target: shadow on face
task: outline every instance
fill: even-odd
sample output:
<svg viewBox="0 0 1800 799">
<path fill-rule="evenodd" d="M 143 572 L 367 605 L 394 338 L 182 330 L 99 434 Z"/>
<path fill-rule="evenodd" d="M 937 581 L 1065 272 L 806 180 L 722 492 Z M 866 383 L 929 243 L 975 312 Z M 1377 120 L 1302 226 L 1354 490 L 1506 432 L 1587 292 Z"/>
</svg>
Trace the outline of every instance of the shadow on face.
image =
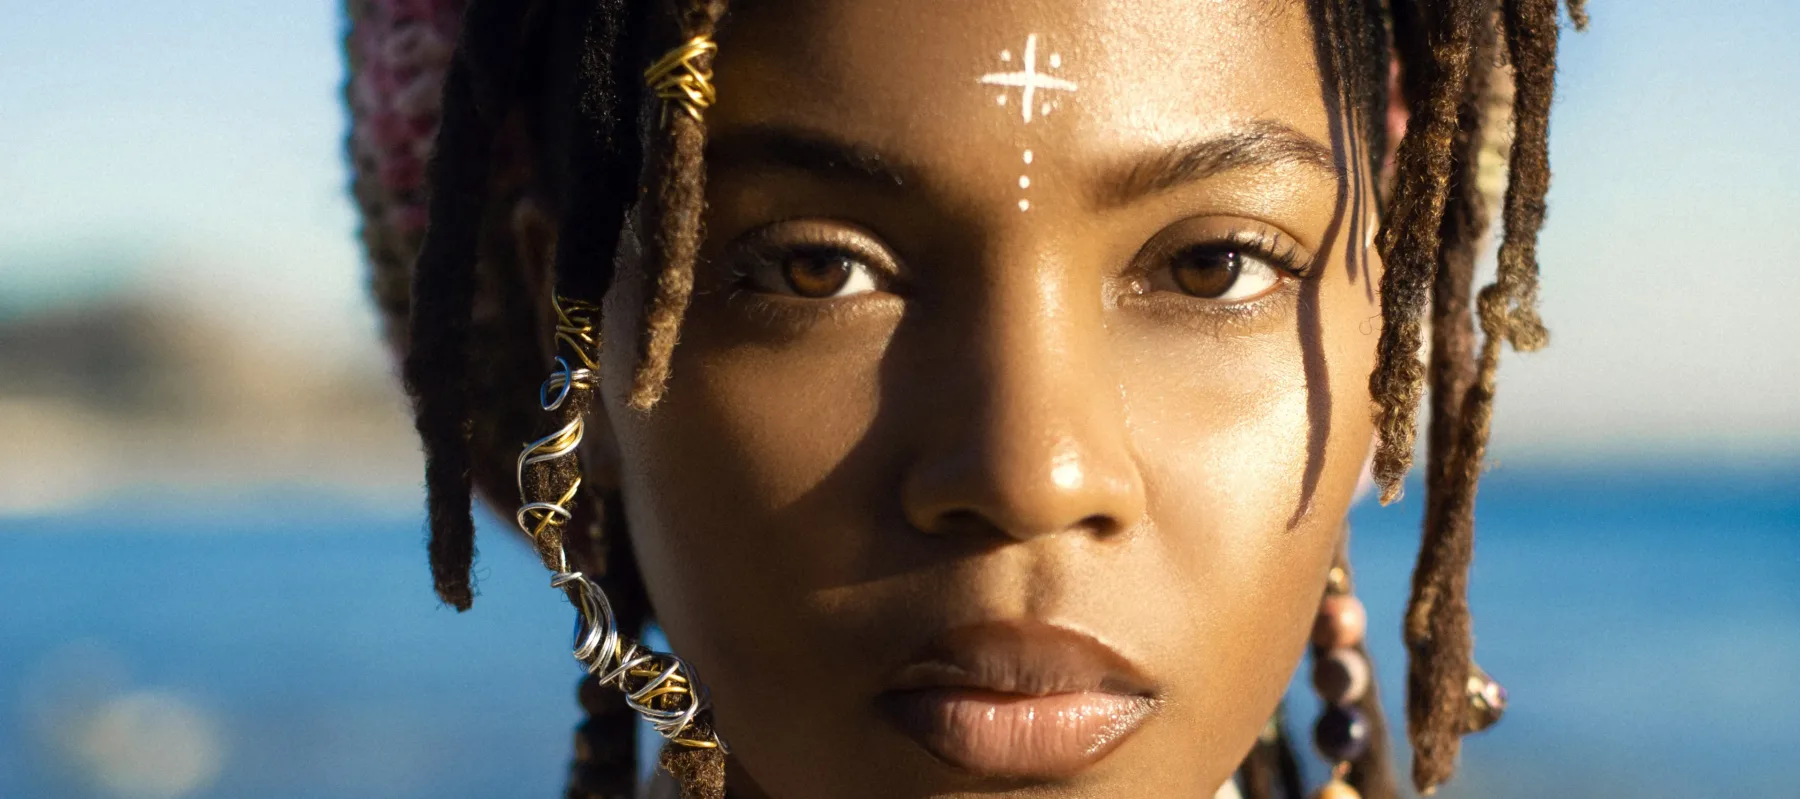
<svg viewBox="0 0 1800 799">
<path fill-rule="evenodd" d="M 723 31 L 709 126 L 707 246 L 665 400 L 647 415 L 624 407 L 631 347 L 607 348 L 607 412 L 634 542 L 657 613 L 674 644 L 711 686 L 720 727 L 743 771 L 773 797 L 1064 796 L 1210 796 L 1247 751 L 1295 667 L 1371 434 L 1367 383 L 1377 331 L 1363 163 L 1321 81 L 1306 4 L 911 0 L 741 2 Z M 639 320 L 609 313 L 607 339 L 629 341 Z M 1109 696 L 1144 711 L 1126 723 L 1102 706 Z"/>
</svg>

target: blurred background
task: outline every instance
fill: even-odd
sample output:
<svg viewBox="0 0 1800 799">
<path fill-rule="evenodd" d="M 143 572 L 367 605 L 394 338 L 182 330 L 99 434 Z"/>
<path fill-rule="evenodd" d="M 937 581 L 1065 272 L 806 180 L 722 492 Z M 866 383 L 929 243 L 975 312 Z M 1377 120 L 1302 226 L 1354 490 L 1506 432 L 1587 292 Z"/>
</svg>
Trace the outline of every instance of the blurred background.
<svg viewBox="0 0 1800 799">
<path fill-rule="evenodd" d="M 570 614 L 526 549 L 488 521 L 478 568 L 484 599 L 462 616 L 437 606 L 425 570 L 418 452 L 366 303 L 342 148 L 340 11 L 330 2 L 0 2 L 0 797 L 468 797 L 557 795 L 575 721 L 576 665 L 565 655 Z M 1800 5 L 1789 0 L 1591 0 L 1592 31 L 1566 38 L 1553 138 L 1556 178 L 1542 256 L 1551 349 L 1505 362 L 1473 591 L 1481 662 L 1508 685 L 1515 706 L 1504 725 L 1470 743 L 1448 797 L 1800 797 L 1800 399 L 1800 146 Z M 1356 556 L 1387 696 L 1400 697 L 1399 615 L 1416 540 L 1418 502 L 1356 511 Z M 1310 723 L 1309 690 L 1295 690 L 1297 724 Z"/>
</svg>

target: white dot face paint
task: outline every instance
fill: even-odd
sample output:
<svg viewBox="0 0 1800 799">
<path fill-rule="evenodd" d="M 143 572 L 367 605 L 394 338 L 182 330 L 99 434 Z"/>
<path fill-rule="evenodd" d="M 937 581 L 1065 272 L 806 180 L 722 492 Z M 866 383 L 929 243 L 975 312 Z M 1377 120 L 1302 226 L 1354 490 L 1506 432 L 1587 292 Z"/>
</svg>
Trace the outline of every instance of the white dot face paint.
<svg viewBox="0 0 1800 799">
<path fill-rule="evenodd" d="M 1038 70 L 1038 34 L 1030 33 L 1026 38 L 1019 70 L 987 73 L 978 77 L 979 84 L 1020 89 L 1020 117 L 1023 125 L 1030 125 L 1035 117 L 1046 117 L 1059 105 L 1047 97 L 1040 97 L 1038 92 L 1075 92 L 1078 87 L 1076 83 Z M 1046 60 L 1050 70 L 1060 69 L 1064 63 L 1060 52 L 1051 52 Z M 1028 190 L 1033 183 L 1029 174 L 1021 174 L 1018 179 L 1018 187 L 1021 191 Z M 1032 149 L 1023 149 L 1022 162 L 1028 166 L 1034 162 L 1035 155 Z M 1012 50 L 1004 49 L 999 54 L 1002 64 L 1013 63 Z M 1010 92 L 1004 92 L 996 97 L 996 106 L 1007 106 Z M 1029 198 L 1020 198 L 1018 202 L 1019 211 L 1026 212 L 1032 207 Z"/>
</svg>

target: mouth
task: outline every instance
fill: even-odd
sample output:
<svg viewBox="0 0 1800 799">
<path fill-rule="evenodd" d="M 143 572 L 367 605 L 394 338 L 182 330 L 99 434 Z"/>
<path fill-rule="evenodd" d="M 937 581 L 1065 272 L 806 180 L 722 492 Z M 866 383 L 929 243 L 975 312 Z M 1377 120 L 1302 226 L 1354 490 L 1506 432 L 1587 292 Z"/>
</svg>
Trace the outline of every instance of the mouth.
<svg viewBox="0 0 1800 799">
<path fill-rule="evenodd" d="M 1146 722 L 1158 708 L 1155 688 L 1128 659 L 1086 634 L 1037 622 L 987 623 L 953 630 L 932 641 L 895 675 L 876 702 L 890 722 L 937 759 L 953 767 L 980 775 L 1028 780 L 1045 780 L 1069 777 L 1097 763 Z"/>
</svg>

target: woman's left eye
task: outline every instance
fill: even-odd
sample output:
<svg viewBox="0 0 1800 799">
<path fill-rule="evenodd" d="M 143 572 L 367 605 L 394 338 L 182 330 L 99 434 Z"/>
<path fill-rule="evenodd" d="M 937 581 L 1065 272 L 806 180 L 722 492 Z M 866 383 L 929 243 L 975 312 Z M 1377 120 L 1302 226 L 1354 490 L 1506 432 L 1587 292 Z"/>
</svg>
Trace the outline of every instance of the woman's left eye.
<svg viewBox="0 0 1800 799">
<path fill-rule="evenodd" d="M 851 253 L 827 249 L 792 251 L 765 259 L 751 268 L 748 273 L 749 282 L 762 291 L 811 299 L 833 299 L 874 292 L 881 288 L 876 268 L 865 263 Z"/>
<path fill-rule="evenodd" d="M 1168 260 L 1167 265 L 1148 274 L 1148 289 L 1175 291 L 1197 298 L 1224 303 L 1236 303 L 1256 299 L 1277 288 L 1282 280 L 1280 269 L 1266 259 L 1240 246 L 1225 244 L 1204 244 L 1181 250 Z"/>
</svg>

